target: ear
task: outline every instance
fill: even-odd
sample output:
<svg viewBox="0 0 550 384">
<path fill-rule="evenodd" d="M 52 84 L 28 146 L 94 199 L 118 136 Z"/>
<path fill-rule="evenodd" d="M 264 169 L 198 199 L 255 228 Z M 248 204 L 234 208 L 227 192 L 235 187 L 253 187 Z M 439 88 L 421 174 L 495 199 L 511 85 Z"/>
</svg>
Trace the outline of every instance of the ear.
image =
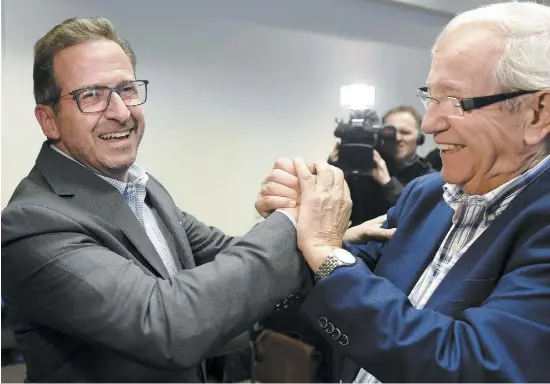
<svg viewBox="0 0 550 384">
<path fill-rule="evenodd" d="M 59 140 L 60 136 L 59 130 L 57 124 L 57 114 L 51 106 L 43 105 L 40 104 L 35 106 L 35 116 L 39 123 L 45 136 L 53 140 Z"/>
<path fill-rule="evenodd" d="M 524 134 L 524 140 L 527 145 L 536 145 L 540 143 L 550 136 L 550 90 L 546 90 L 535 93 L 531 103 L 529 105 L 531 119 L 525 129 Z"/>
</svg>

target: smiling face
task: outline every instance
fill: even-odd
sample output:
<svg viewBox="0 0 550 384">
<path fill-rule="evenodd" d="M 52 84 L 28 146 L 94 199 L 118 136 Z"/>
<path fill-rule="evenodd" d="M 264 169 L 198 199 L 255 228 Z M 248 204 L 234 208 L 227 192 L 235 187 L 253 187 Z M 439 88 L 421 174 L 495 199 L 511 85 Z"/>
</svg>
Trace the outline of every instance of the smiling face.
<svg viewBox="0 0 550 384">
<path fill-rule="evenodd" d="M 104 112 L 82 113 L 72 96 L 63 97 L 58 105 L 58 114 L 49 106 L 37 105 L 36 116 L 46 136 L 54 141 L 58 148 L 69 154 L 78 161 L 97 172 L 119 180 L 126 180 L 129 167 L 134 163 L 139 145 L 144 132 L 144 118 L 142 106 L 127 107 L 118 94 L 112 92 L 109 106 Z M 54 68 L 57 81 L 63 95 L 75 90 L 94 85 L 114 87 L 135 79 L 132 64 L 122 48 L 116 42 L 105 40 L 87 41 L 62 50 L 55 55 Z M 123 136 L 120 138 L 113 138 L 113 136 Z"/>
<path fill-rule="evenodd" d="M 528 121 L 528 107 L 522 105 L 514 114 L 506 108 L 502 102 L 465 113 L 461 116 L 449 116 L 436 103 L 432 103 L 427 110 L 422 125 L 423 132 L 433 134 L 435 142 L 439 144 L 453 144 L 457 146 L 440 146 L 443 167 L 440 173 L 446 182 L 460 186 L 468 194 L 484 194 L 507 182 L 518 175 L 532 163 L 532 159 L 540 150 L 540 146 L 527 144 L 524 139 L 525 127 Z M 499 93 L 494 80 L 493 69 L 503 54 L 503 39 L 491 31 L 471 28 L 461 30 L 444 37 L 439 41 L 434 54 L 427 83 L 429 93 L 436 98 L 448 96 L 457 98 L 483 96 Z M 527 100 L 528 96 L 522 96 Z"/>
<path fill-rule="evenodd" d="M 393 150 L 396 161 L 403 161 L 411 157 L 416 153 L 417 145 L 418 128 L 416 119 L 411 113 L 404 111 L 390 113 L 384 120 L 384 124 L 394 125 L 396 129 L 396 146 L 388 145 L 387 148 Z"/>
</svg>

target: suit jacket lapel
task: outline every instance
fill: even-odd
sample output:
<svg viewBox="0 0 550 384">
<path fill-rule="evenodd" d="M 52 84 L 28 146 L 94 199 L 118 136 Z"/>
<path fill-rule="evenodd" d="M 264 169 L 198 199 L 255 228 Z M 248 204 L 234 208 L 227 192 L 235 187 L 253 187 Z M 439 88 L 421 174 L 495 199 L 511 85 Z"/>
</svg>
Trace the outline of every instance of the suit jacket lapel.
<svg viewBox="0 0 550 384">
<path fill-rule="evenodd" d="M 86 168 L 75 162 L 55 152 L 45 142 L 35 164 L 49 183 L 56 194 L 66 197 L 70 197 L 72 203 L 119 228 L 130 241 L 152 269 L 165 279 L 169 278 L 168 271 L 150 240 L 146 232 L 118 190 Z"/>
<path fill-rule="evenodd" d="M 401 264 L 397 269 L 398 276 L 392 280 L 396 286 L 400 288 L 403 292 L 410 293 L 426 268 L 432 260 L 447 232 L 451 224 L 452 215 L 455 213 L 447 204 L 444 200 L 441 200 L 431 212 L 428 216 L 424 218 L 420 228 L 415 231 L 415 235 L 409 243 L 409 249 L 404 252 L 405 256 Z"/>
<path fill-rule="evenodd" d="M 480 257 L 487 254 L 487 249 L 490 245 L 490 242 L 494 241 L 515 218 L 521 215 L 521 211 L 533 201 L 547 193 L 550 188 L 550 171 L 547 170 L 534 182 L 519 194 L 505 210 L 502 214 L 501 213 L 482 234 L 479 238 L 477 238 L 451 269 L 434 292 L 425 307 L 434 309 L 448 301 L 453 292 L 456 285 L 461 283 L 463 280 L 480 260 Z"/>
<path fill-rule="evenodd" d="M 150 177 L 147 183 L 147 193 L 151 202 L 155 207 L 159 215 L 170 232 L 173 236 L 174 241 L 179 258 L 186 269 L 190 269 L 195 267 L 195 263 L 191 251 L 181 220 L 176 214 L 175 205 L 171 197 L 160 185 L 157 181 Z"/>
</svg>

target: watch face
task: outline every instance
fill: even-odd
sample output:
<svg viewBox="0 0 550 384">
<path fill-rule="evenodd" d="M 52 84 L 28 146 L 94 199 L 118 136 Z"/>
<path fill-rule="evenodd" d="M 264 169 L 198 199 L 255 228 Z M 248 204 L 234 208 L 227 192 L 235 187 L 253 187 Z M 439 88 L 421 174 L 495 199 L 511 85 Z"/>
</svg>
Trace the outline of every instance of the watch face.
<svg viewBox="0 0 550 384">
<path fill-rule="evenodd" d="M 354 256 L 349 252 L 343 249 L 337 249 L 333 251 L 333 255 L 337 258 L 342 262 L 346 264 L 354 264 L 356 260 Z"/>
</svg>

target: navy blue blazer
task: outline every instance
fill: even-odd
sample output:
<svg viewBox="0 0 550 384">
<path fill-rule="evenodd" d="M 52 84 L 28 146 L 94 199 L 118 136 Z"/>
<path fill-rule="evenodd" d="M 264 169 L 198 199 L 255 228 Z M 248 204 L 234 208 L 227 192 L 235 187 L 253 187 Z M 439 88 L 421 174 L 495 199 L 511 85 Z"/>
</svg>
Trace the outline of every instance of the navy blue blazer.
<svg viewBox="0 0 550 384">
<path fill-rule="evenodd" d="M 396 206 L 388 212 L 387 227 L 398 227 L 394 237 L 386 243 L 371 242 L 363 246 L 352 247 L 352 252 L 362 258 L 355 266 L 339 268 L 318 283 L 302 306 L 302 315 L 328 339 L 339 352 L 384 382 L 550 382 L 550 169 L 526 188 L 468 249 L 437 288 L 424 309 L 415 309 L 407 297 L 434 256 L 450 227 L 453 211 L 442 198 L 443 181 L 438 173 L 416 179 L 406 188 Z"/>
</svg>

